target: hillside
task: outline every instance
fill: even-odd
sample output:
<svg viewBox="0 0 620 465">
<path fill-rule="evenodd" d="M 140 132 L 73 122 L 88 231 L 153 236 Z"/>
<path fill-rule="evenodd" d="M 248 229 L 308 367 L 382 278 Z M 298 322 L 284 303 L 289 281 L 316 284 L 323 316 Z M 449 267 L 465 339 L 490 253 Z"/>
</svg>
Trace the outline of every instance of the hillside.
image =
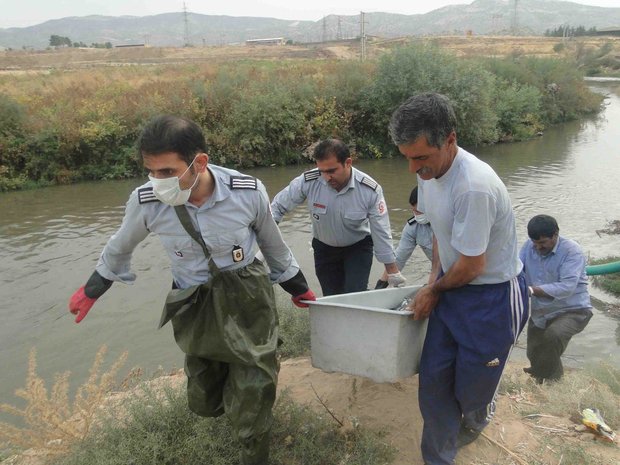
<svg viewBox="0 0 620 465">
<path fill-rule="evenodd" d="M 425 14 L 407 15 L 384 13 L 369 13 L 365 14 L 366 34 L 387 38 L 411 36 L 462 34 L 469 31 L 475 35 L 516 33 L 520 35 L 537 35 L 566 24 L 597 28 L 620 27 L 620 8 L 603 8 L 556 0 L 520 0 L 515 13 L 513 0 L 477 0 L 467 5 L 453 5 L 440 8 Z M 184 14 L 180 12 L 141 17 L 127 16 L 118 17 L 104 16 L 68 17 L 28 27 L 0 29 L 0 47 L 18 49 L 25 48 L 42 49 L 48 47 L 50 35 L 60 35 L 85 44 L 110 42 L 114 45 L 141 44 L 156 46 L 182 46 L 185 41 L 185 29 Z M 360 35 L 359 16 L 340 16 L 330 15 L 319 21 L 295 21 L 269 18 L 218 16 L 188 13 L 188 42 L 194 46 L 237 44 L 253 38 L 281 37 L 303 43 L 356 37 Z"/>
</svg>

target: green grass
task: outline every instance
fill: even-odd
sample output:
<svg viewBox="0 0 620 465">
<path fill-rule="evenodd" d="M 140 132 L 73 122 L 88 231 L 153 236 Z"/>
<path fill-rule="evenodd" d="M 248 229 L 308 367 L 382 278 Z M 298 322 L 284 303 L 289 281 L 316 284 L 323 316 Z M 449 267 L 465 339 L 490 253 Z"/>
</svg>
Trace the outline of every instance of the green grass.
<svg viewBox="0 0 620 465">
<path fill-rule="evenodd" d="M 283 341 L 279 348 L 279 353 L 282 358 L 291 358 L 308 355 L 310 351 L 310 323 L 308 309 L 300 308 L 295 307 L 290 300 L 290 296 L 278 287 L 276 290 L 276 302 L 279 314 L 280 328 L 280 339 Z"/>
<path fill-rule="evenodd" d="M 620 429 L 620 409 L 618 409 L 618 393 L 620 389 L 620 370 L 604 363 L 589 365 L 582 370 L 569 370 L 560 381 L 537 385 L 533 383 L 530 377 L 521 372 L 517 372 L 503 377 L 500 386 L 500 394 L 525 393 L 532 397 L 535 405 L 528 407 L 526 403 L 522 408 L 531 408 L 536 409 L 538 413 L 544 413 L 561 417 L 568 417 L 579 414 L 584 408 L 596 408 L 600 410 L 607 423 L 613 428 Z"/>
<path fill-rule="evenodd" d="M 582 370 L 568 371 L 560 381 L 539 385 L 534 383 L 531 378 L 520 370 L 505 375 L 501 380 L 499 395 L 515 395 L 524 401 L 511 402 L 511 407 L 519 414 L 524 417 L 532 414 L 558 416 L 558 424 L 569 423 L 565 420 L 580 421 L 582 410 L 586 408 L 597 408 L 608 426 L 617 432 L 620 428 L 620 410 L 618 406 L 618 394 L 620 390 L 620 370 L 605 363 L 587 366 Z M 528 458 L 537 461 L 527 461 L 536 464 L 559 463 L 567 465 L 609 465 L 613 463 L 605 453 L 605 448 L 614 448 L 618 446 L 599 440 L 596 447 L 591 447 L 591 434 L 585 433 L 578 440 L 571 435 L 559 435 L 538 430 L 536 434 L 536 441 L 528 441 Z"/>
<path fill-rule="evenodd" d="M 121 411 L 109 416 L 89 438 L 73 447 L 70 454 L 55 461 L 54 465 L 178 465 L 192 464 L 237 465 L 239 449 L 232 437 L 230 424 L 225 416 L 216 419 L 202 418 L 191 413 L 187 408 L 184 388 L 165 390 L 164 397 L 146 389 L 142 395 L 129 400 L 122 406 Z M 395 452 L 383 443 L 379 434 L 359 429 L 344 434 L 330 417 L 318 415 L 307 408 L 297 405 L 284 393 L 278 400 L 274 409 L 275 420 L 271 440 L 271 465 L 329 465 L 333 464 L 378 465 L 390 463 Z"/>
<path fill-rule="evenodd" d="M 620 296 L 620 273 L 613 273 L 605 275 L 600 275 L 592 276 L 591 280 L 594 285 L 616 296 Z M 600 259 L 592 260 L 588 265 L 597 265 L 611 262 L 620 261 L 620 257 L 616 256 L 611 256 Z"/>
</svg>

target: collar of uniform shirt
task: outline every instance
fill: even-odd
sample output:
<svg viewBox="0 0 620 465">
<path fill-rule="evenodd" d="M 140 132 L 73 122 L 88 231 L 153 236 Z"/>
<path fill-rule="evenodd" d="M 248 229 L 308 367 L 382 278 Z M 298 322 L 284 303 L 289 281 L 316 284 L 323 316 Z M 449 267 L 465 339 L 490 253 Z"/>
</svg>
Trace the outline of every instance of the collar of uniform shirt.
<svg viewBox="0 0 620 465">
<path fill-rule="evenodd" d="M 340 195 L 346 192 L 350 189 L 355 188 L 355 180 L 356 174 L 360 172 L 353 167 L 351 169 L 351 175 L 345 187 L 343 187 L 339 192 L 338 190 L 337 195 Z M 323 179 L 323 178 L 321 178 L 325 185 L 328 182 Z"/>
<path fill-rule="evenodd" d="M 214 181 L 214 189 L 212 194 L 202 206 L 195 208 L 202 209 L 207 209 L 213 207 L 215 203 L 223 200 L 229 197 L 231 193 L 229 187 L 227 183 L 226 175 L 222 173 L 214 166 L 208 166 L 207 168 L 210 172 Z"/>
</svg>

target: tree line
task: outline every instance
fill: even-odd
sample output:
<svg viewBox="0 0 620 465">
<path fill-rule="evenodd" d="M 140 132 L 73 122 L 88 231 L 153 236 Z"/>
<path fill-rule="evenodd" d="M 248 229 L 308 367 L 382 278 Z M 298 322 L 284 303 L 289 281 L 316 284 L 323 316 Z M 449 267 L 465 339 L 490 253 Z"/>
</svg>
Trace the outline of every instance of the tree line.
<svg viewBox="0 0 620 465">
<path fill-rule="evenodd" d="M 57 35 L 51 35 L 49 41 L 50 47 L 71 47 L 78 48 L 82 47 L 99 48 L 113 48 L 111 42 L 99 43 L 93 43 L 89 46 L 82 41 L 78 42 L 74 42 L 68 37 Z"/>
<path fill-rule="evenodd" d="M 523 57 L 460 59 L 433 46 L 411 45 L 396 49 L 375 61 L 282 60 L 150 66 L 134 66 L 53 72 L 47 75 L 0 76 L 0 191 L 88 180 L 129 178 L 144 174 L 137 160 L 134 142 L 146 120 L 163 112 L 187 117 L 201 124 L 207 138 L 210 158 L 214 164 L 240 168 L 308 162 L 308 148 L 318 140 L 335 136 L 349 143 L 358 157 L 375 158 L 399 156 L 386 131 L 390 115 L 399 104 L 417 92 L 437 91 L 450 97 L 457 111 L 459 143 L 465 147 L 534 138 L 548 126 L 599 110 L 602 97 L 590 91 L 583 80 L 583 70 L 570 59 Z"/>
<path fill-rule="evenodd" d="M 587 29 L 583 26 L 574 27 L 567 25 L 561 25 L 554 29 L 547 29 L 544 34 L 545 36 L 552 37 L 567 37 L 590 36 L 597 35 L 597 31 L 596 27 L 592 27 Z"/>
</svg>

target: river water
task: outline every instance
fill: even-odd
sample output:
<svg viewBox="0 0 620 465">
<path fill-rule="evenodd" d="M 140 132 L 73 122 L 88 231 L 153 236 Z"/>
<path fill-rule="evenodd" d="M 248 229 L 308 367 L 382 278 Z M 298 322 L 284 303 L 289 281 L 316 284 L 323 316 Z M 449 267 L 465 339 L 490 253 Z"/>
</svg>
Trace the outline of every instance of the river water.
<svg viewBox="0 0 620 465">
<path fill-rule="evenodd" d="M 129 351 L 128 366 L 142 366 L 148 374 L 159 368 L 182 367 L 182 357 L 173 340 L 170 327 L 156 330 L 163 301 L 171 282 L 168 262 L 157 239 L 149 236 L 134 252 L 133 267 L 139 278 L 133 287 L 117 284 L 97 302 L 86 319 L 77 326 L 67 311 L 68 298 L 89 276 L 107 239 L 120 224 L 127 195 L 144 180 L 130 180 L 61 186 L 0 195 L 0 314 L 4 322 L 0 327 L 0 402 L 15 402 L 13 391 L 25 382 L 29 349 L 36 346 L 39 373 L 50 380 L 53 373 L 71 370 L 74 384 L 84 379 L 98 349 L 103 344 L 109 345 L 109 361 L 124 350 Z M 609 221 L 620 219 L 620 154 L 617 131 L 620 126 L 620 82 L 589 83 L 597 91 L 607 95 L 604 111 L 595 118 L 564 124 L 549 130 L 541 137 L 527 142 L 468 149 L 492 165 L 507 185 L 515 208 L 520 242 L 526 240 L 526 223 L 534 214 L 547 213 L 557 218 L 563 236 L 578 240 L 590 258 L 601 258 L 620 254 L 620 237 L 596 232 L 606 227 Z M 607 361 L 620 368 L 620 322 L 606 311 L 606 303 L 619 303 L 616 299 L 591 286 L 591 293 L 597 300 L 595 314 L 585 331 L 573 339 L 567 350 L 567 364 L 578 367 L 590 362 Z M 415 180 L 402 156 L 391 159 L 355 162 L 357 167 L 370 174 L 383 185 L 396 241 L 409 215 L 407 199 Z M 313 271 L 310 243 L 310 224 L 305 208 L 299 207 L 280 224 L 283 234 L 316 292 L 319 287 Z M 309 165 L 245 170 L 264 181 L 271 196 Z M 431 267 L 420 251 L 416 250 L 404 272 L 410 283 L 423 282 Z M 371 277 L 371 285 L 382 271 L 376 262 Z M 512 357 L 524 360 L 524 348 L 517 348 Z M 522 336 L 520 346 L 526 345 Z"/>
</svg>

